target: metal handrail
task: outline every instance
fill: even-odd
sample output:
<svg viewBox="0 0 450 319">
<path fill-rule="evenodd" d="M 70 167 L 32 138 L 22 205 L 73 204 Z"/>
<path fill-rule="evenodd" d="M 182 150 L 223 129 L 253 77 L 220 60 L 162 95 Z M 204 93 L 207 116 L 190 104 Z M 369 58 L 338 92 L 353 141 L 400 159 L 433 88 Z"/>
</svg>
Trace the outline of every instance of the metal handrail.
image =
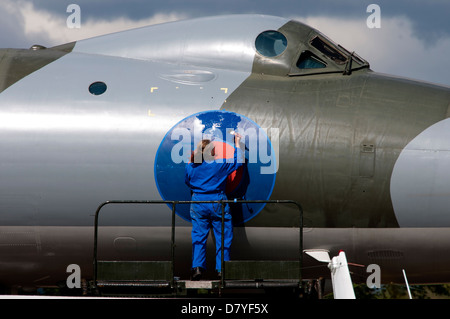
<svg viewBox="0 0 450 319">
<path fill-rule="evenodd" d="M 171 284 L 173 288 L 173 280 L 174 268 L 173 263 L 174 259 L 175 239 L 175 201 L 153 200 L 111 200 L 102 203 L 98 207 L 95 214 L 94 237 L 94 266 L 93 264 L 94 272 L 94 289 L 97 285 L 98 266 L 97 268 L 98 261 L 98 222 L 99 216 L 101 209 L 107 205 L 112 204 L 172 204 L 172 224 L 171 245 L 172 273 L 171 280 Z"/>
<path fill-rule="evenodd" d="M 298 202 L 291 200 L 236 200 L 197 201 L 191 201 L 153 200 L 112 200 L 106 201 L 99 205 L 95 213 L 94 236 L 94 262 L 94 288 L 97 287 L 97 281 L 98 245 L 98 222 L 101 209 L 107 205 L 112 204 L 170 204 L 172 208 L 172 226 L 171 243 L 172 273 L 171 280 L 172 288 L 174 285 L 174 271 L 175 241 L 175 211 L 176 205 L 181 204 L 204 203 L 220 203 L 222 211 L 221 248 L 221 271 L 222 269 L 221 284 L 224 288 L 225 269 L 224 264 L 224 208 L 226 203 L 254 203 L 277 204 L 295 204 L 299 210 L 299 279 L 300 285 L 302 281 L 302 272 L 303 258 L 302 254 L 303 250 L 303 211 L 302 207 Z"/>
</svg>

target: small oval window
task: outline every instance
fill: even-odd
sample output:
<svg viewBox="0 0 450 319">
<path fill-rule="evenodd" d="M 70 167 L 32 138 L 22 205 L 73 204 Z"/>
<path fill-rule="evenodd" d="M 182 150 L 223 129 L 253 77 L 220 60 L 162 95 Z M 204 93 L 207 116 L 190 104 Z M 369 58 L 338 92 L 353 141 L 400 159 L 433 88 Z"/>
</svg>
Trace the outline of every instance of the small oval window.
<svg viewBox="0 0 450 319">
<path fill-rule="evenodd" d="M 255 42 L 255 46 L 257 51 L 262 55 L 268 57 L 274 57 L 279 55 L 283 53 L 287 47 L 287 40 L 285 36 L 281 33 L 277 31 L 265 31 L 258 35 Z"/>
<path fill-rule="evenodd" d="M 103 82 L 99 81 L 92 83 L 89 87 L 89 92 L 94 95 L 100 95 L 104 93 L 107 89 L 107 85 Z"/>
</svg>

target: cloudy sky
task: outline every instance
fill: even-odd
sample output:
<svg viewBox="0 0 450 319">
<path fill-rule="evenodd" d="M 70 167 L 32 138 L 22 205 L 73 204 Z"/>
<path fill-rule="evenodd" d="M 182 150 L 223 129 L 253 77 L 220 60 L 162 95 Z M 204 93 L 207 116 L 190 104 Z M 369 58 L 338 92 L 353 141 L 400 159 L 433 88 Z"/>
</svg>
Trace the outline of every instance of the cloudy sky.
<svg viewBox="0 0 450 319">
<path fill-rule="evenodd" d="M 298 20 L 316 28 L 338 43 L 369 61 L 374 71 L 418 79 L 450 86 L 450 0 L 444 0 L 252 0 L 230 0 L 224 1 L 210 0 L 115 0 L 0 0 L 0 48 L 28 48 L 33 44 L 40 44 L 50 46 L 109 33 L 157 23 L 215 15 L 253 13 L 275 15 Z M 81 10 L 81 27 L 72 29 L 67 27 L 66 21 L 71 13 L 66 11 L 69 4 L 78 4 Z M 369 4 L 377 4 L 380 9 L 381 28 L 369 28 L 366 22 L 371 13 L 366 11 Z"/>
</svg>

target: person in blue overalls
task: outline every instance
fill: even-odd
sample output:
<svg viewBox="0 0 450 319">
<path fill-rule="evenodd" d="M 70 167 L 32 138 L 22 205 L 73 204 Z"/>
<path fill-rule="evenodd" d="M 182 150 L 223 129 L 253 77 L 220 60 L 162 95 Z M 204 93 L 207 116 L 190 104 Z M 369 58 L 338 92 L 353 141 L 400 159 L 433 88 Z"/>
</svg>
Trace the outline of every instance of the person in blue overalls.
<svg viewBox="0 0 450 319">
<path fill-rule="evenodd" d="M 210 140 L 205 139 L 200 142 L 197 148 L 196 155 L 191 157 L 191 163 L 186 164 L 185 173 L 185 184 L 190 187 L 193 201 L 207 201 L 228 200 L 225 193 L 226 181 L 228 175 L 243 165 L 243 153 L 240 147 L 240 142 L 241 136 L 235 132 L 235 143 L 234 158 L 233 162 L 228 163 L 225 159 L 214 160 L 214 147 Z M 202 274 L 206 269 L 206 246 L 208 234 L 211 227 L 213 228 L 216 244 L 216 273 L 221 277 L 221 239 L 222 211 L 220 203 L 192 203 L 190 207 L 190 214 L 192 222 L 192 280 L 200 280 Z M 230 250 L 233 234 L 232 223 L 229 205 L 227 203 L 224 208 L 224 260 L 228 261 L 230 257 Z"/>
</svg>

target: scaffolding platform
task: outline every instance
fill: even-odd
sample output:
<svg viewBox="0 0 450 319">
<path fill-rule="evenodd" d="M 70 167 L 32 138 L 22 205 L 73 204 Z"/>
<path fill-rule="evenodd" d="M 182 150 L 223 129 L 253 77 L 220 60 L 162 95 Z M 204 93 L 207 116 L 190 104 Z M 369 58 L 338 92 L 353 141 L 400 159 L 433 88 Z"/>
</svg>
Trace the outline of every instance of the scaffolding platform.
<svg viewBox="0 0 450 319">
<path fill-rule="evenodd" d="M 297 260 L 240 260 L 226 261 L 222 260 L 222 275 L 220 279 L 214 280 L 203 280 L 195 281 L 179 279 L 174 272 L 175 254 L 175 206 L 181 204 L 189 204 L 195 201 L 161 201 L 111 201 L 105 202 L 98 207 L 95 216 L 94 253 L 94 272 L 92 288 L 97 295 L 107 291 L 119 294 L 183 295 L 193 291 L 203 291 L 220 294 L 224 291 L 232 289 L 292 289 L 297 290 L 302 288 L 303 215 L 301 207 L 298 203 L 288 200 L 247 201 L 242 200 L 236 201 L 196 201 L 194 202 L 221 203 L 223 216 L 224 203 L 247 203 L 256 202 L 294 204 L 299 208 L 299 255 Z M 101 208 L 108 204 L 172 204 L 172 213 L 171 260 L 165 261 L 120 261 L 98 260 L 98 219 Z M 222 234 L 224 220 L 222 215 Z"/>
</svg>

